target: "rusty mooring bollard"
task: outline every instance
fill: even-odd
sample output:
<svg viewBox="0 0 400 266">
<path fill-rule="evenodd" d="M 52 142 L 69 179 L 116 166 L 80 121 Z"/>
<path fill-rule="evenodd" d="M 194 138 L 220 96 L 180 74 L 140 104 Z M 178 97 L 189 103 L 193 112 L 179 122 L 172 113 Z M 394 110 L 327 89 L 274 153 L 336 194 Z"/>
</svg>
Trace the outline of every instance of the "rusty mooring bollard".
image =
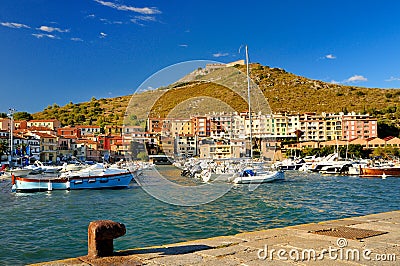
<svg viewBox="0 0 400 266">
<path fill-rule="evenodd" d="M 117 238 L 121 236 L 125 235 L 126 231 L 125 225 L 120 223 L 115 222 L 110 220 L 100 220 L 96 221 L 90 222 L 88 229 L 88 258 L 96 258 L 109 256 L 113 256 L 113 239 Z"/>
</svg>

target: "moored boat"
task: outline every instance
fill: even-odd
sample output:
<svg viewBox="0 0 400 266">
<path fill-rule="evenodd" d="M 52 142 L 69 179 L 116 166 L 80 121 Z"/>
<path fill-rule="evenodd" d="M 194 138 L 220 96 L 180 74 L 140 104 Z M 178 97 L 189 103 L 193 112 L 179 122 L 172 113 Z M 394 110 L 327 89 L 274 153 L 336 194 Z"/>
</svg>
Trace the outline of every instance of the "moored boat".
<svg viewBox="0 0 400 266">
<path fill-rule="evenodd" d="M 25 168 L 15 168 L 11 169 L 9 171 L 5 171 L 5 175 L 9 176 L 14 175 L 23 176 L 27 176 L 32 170 L 33 169 Z"/>
<path fill-rule="evenodd" d="M 383 178 L 390 177 L 400 177 L 400 166 L 381 166 L 377 167 L 360 167 L 360 177 L 379 177 Z"/>
<path fill-rule="evenodd" d="M 267 183 L 276 181 L 280 181 L 284 180 L 284 173 L 282 170 L 276 171 L 271 171 L 255 172 L 251 169 L 244 169 L 240 174 L 240 176 L 236 177 L 233 181 L 233 183 L 238 184 L 250 184 Z"/>
<path fill-rule="evenodd" d="M 12 190 L 18 192 L 34 192 L 41 191 L 64 190 L 93 189 L 105 189 L 127 188 L 133 177 L 132 175 L 127 169 L 118 169 L 120 170 L 104 168 L 102 171 L 82 172 L 74 172 L 74 175 L 48 176 L 47 175 L 37 176 L 39 175 L 23 177 L 12 175 Z"/>
</svg>

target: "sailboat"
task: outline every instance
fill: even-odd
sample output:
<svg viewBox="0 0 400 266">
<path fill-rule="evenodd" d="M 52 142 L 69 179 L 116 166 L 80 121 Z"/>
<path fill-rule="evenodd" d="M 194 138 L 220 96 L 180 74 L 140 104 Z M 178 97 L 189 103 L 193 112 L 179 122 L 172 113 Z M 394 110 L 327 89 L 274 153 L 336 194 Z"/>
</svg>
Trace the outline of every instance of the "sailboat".
<svg viewBox="0 0 400 266">
<path fill-rule="evenodd" d="M 248 99 L 248 105 L 250 128 L 250 166 L 243 167 L 238 176 L 233 179 L 233 183 L 238 184 L 251 184 L 264 183 L 276 181 L 280 180 L 284 180 L 284 172 L 280 170 L 273 171 L 271 170 L 267 170 L 262 168 L 256 169 L 253 162 L 252 163 L 253 157 L 253 144 L 252 125 L 251 102 L 251 96 L 249 68 L 249 62 L 248 49 L 247 45 L 245 46 L 246 58 L 247 85 Z"/>
</svg>

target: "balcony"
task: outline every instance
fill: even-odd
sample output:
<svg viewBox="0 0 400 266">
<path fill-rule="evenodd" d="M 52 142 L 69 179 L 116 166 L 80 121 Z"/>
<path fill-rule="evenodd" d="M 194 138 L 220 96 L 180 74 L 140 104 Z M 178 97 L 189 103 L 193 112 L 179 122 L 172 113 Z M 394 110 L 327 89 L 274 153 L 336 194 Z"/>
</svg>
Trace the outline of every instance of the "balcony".
<svg viewBox="0 0 400 266">
<path fill-rule="evenodd" d="M 41 153 L 57 153 L 57 151 L 55 150 L 50 150 L 44 149 L 39 152 Z"/>
<path fill-rule="evenodd" d="M 41 141 L 41 145 L 55 146 L 58 144 L 54 142 L 47 142 L 43 141 L 42 143 Z"/>
</svg>

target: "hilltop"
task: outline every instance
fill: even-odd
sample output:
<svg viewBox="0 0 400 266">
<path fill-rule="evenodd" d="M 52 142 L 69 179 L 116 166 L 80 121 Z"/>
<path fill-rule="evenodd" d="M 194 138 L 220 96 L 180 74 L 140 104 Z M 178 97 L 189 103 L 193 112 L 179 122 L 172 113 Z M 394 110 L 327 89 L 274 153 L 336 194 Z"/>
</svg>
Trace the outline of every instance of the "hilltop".
<svg viewBox="0 0 400 266">
<path fill-rule="evenodd" d="M 397 111 L 397 106 L 400 102 L 400 90 L 393 89 L 366 88 L 328 83 L 295 75 L 279 68 L 273 68 L 256 63 L 251 65 L 251 79 L 257 84 L 268 101 L 272 112 L 342 112 L 354 112 L 368 113 L 378 116 L 380 120 L 397 125 L 400 117 L 400 109 Z M 222 69 L 211 71 L 204 71 L 197 75 L 190 74 L 185 78 L 167 87 L 126 96 L 106 99 L 97 99 L 93 98 L 88 102 L 74 104 L 70 103 L 62 107 L 55 104 L 38 113 L 33 114 L 34 119 L 43 119 L 56 118 L 61 121 L 63 125 L 86 124 L 98 125 L 115 124 L 122 124 L 129 101 L 129 119 L 135 124 L 139 124 L 141 120 L 146 118 L 149 113 L 153 116 L 163 116 L 177 104 L 186 102 L 187 106 L 179 111 L 182 115 L 195 105 L 201 104 L 202 108 L 196 108 L 205 112 L 216 110 L 216 104 L 211 104 L 207 101 L 187 102 L 186 100 L 200 95 L 209 98 L 223 99 L 231 105 L 234 109 L 239 111 L 247 109 L 246 103 L 240 97 L 236 97 L 222 86 L 218 84 L 203 82 L 202 79 L 212 79 L 219 75 L 218 71 L 225 71 Z M 245 73 L 247 67 L 243 65 L 234 65 L 235 69 Z M 160 100 L 156 101 L 162 94 L 163 96 Z"/>
</svg>

